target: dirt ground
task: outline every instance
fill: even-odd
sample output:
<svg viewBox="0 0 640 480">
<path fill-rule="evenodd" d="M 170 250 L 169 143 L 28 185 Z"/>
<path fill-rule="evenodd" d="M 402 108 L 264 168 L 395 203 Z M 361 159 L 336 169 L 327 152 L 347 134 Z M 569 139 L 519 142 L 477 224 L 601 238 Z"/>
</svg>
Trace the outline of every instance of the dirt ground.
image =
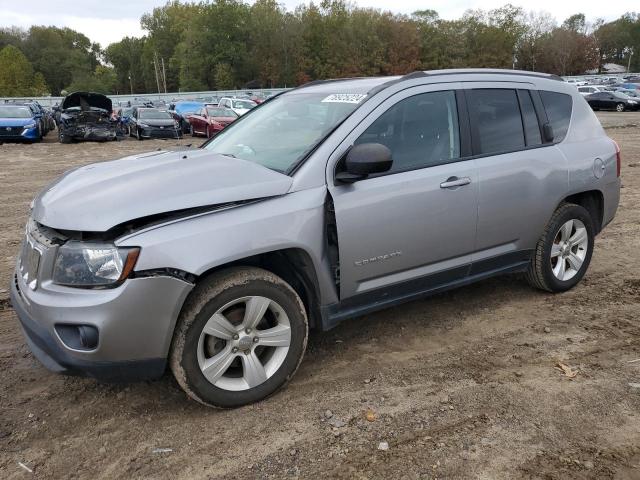
<svg viewBox="0 0 640 480">
<path fill-rule="evenodd" d="M 533 291 L 519 276 L 506 276 L 350 321 L 330 332 L 312 334 L 305 360 L 288 388 L 257 405 L 234 410 L 212 410 L 188 400 L 169 375 L 158 381 L 126 385 L 107 385 L 88 379 L 60 376 L 47 372 L 27 350 L 8 299 L 7 289 L 31 199 L 46 184 L 71 167 L 152 149 L 175 145 L 177 141 L 127 141 L 104 144 L 59 145 L 52 135 L 41 145 L 0 145 L 0 474 L 1 479 L 229 478 L 452 479 L 461 478 L 640 479 L 640 394 L 627 384 L 640 381 L 640 344 L 640 127 L 640 113 L 601 113 L 601 119 L 623 150 L 623 191 L 617 218 L 598 238 L 590 269 L 579 287 L 558 296 Z M 571 380 L 554 367 L 560 361 L 579 373 Z M 388 450 L 378 449 L 382 441 L 388 443 Z"/>
</svg>

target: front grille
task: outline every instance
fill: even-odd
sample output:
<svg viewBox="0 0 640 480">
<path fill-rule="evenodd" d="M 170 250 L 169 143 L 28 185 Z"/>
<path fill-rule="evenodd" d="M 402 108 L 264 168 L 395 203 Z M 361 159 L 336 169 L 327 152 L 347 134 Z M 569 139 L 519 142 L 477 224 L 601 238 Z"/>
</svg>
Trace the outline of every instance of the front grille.
<svg viewBox="0 0 640 480">
<path fill-rule="evenodd" d="M 163 127 L 165 128 L 157 127 L 153 127 L 148 130 L 150 131 L 149 132 L 150 136 L 159 137 L 170 137 L 172 138 L 176 136 L 176 130 L 172 127 Z"/>
<path fill-rule="evenodd" d="M 19 269 L 20 275 L 25 283 L 32 290 L 36 290 L 38 286 L 39 273 L 43 258 L 54 246 L 63 244 L 66 238 L 57 232 L 47 227 L 40 225 L 34 220 L 30 218 L 27 224 L 25 237 L 23 243 L 19 261 Z"/>
<path fill-rule="evenodd" d="M 19 271 L 25 283 L 33 290 L 37 289 L 38 279 L 38 274 L 40 263 L 42 256 L 42 249 L 33 239 L 29 234 L 25 238 L 20 258 L 20 264 Z"/>
<path fill-rule="evenodd" d="M 20 126 L 21 127 L 0 127 L 0 137 L 6 136 L 10 136 L 12 137 L 16 136 L 20 136 L 24 128 Z"/>
</svg>

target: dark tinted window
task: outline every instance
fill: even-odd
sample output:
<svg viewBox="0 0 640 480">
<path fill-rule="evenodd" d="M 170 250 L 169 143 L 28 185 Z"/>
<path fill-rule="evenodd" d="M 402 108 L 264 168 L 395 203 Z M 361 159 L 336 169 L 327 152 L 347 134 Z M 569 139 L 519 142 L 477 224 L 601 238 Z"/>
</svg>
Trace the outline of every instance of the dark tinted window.
<svg viewBox="0 0 640 480">
<path fill-rule="evenodd" d="M 471 117 L 475 122 L 477 129 L 478 141 L 476 154 L 488 154 L 512 151 L 524 148 L 525 144 L 523 127 L 517 95 L 515 90 L 497 89 L 477 89 L 469 91 L 469 105 Z"/>
<path fill-rule="evenodd" d="M 572 108 L 572 99 L 570 95 L 560 93 L 545 91 L 540 91 L 541 98 L 554 134 L 554 142 L 559 142 L 563 140 L 567 133 L 570 121 Z M 610 93 L 601 92 L 600 97 L 609 98 Z"/>
<path fill-rule="evenodd" d="M 540 129 L 537 117 L 529 91 L 525 90 L 521 90 L 519 93 L 520 105 L 525 134 L 525 138 L 527 146 L 536 146 L 542 144 Z"/>
<path fill-rule="evenodd" d="M 368 127 L 355 143 L 380 143 L 386 145 L 392 152 L 393 164 L 390 172 L 395 172 L 438 165 L 460 158 L 460 140 L 456 100 L 454 91 L 443 91 L 420 94 L 401 100 L 384 113 Z"/>
</svg>

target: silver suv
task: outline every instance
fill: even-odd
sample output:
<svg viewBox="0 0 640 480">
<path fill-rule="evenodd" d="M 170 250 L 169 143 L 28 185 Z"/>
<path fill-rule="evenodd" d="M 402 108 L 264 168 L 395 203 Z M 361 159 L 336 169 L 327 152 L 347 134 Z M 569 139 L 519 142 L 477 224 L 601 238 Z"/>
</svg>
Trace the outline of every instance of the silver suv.
<svg viewBox="0 0 640 480">
<path fill-rule="evenodd" d="M 503 273 L 523 272 L 534 287 L 551 292 L 562 292 L 576 285 L 588 269 L 596 234 L 613 219 L 619 200 L 621 156 L 576 88 L 550 75 L 498 70 L 453 70 L 415 73 L 404 77 L 351 79 L 314 82 L 272 98 L 238 120 L 198 149 L 156 152 L 88 166 L 68 172 L 35 198 L 10 294 L 32 352 L 49 368 L 113 381 L 160 377 L 168 366 L 190 397 L 209 406 L 233 407 L 256 401 L 278 390 L 293 376 L 304 355 L 309 329 L 328 330 L 346 319 Z"/>
</svg>

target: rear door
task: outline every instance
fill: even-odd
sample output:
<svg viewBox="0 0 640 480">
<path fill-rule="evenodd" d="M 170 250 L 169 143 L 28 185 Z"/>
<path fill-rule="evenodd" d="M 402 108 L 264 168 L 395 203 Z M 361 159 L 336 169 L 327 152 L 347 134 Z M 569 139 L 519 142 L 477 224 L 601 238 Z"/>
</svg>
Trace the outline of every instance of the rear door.
<svg viewBox="0 0 640 480">
<path fill-rule="evenodd" d="M 451 85 L 444 91 L 442 86 L 424 86 L 407 89 L 387 99 L 350 133 L 337 151 L 342 155 L 350 145 L 364 143 L 382 143 L 392 151 L 393 165 L 390 171 L 350 184 L 334 184 L 334 175 L 340 164 L 339 156 L 328 163 L 327 181 L 334 204 L 339 244 L 341 301 L 351 298 L 355 302 L 384 302 L 463 278 L 467 274 L 474 246 L 477 215 L 477 176 L 475 160 L 471 159 L 466 112 L 461 111 L 456 92 Z"/>
<path fill-rule="evenodd" d="M 479 188 L 478 197 L 478 221 L 476 251 L 473 256 L 472 275 L 509 267 L 528 261 L 530 254 L 557 204 L 560 192 L 566 192 L 568 171 L 566 159 L 554 145 L 543 141 L 541 126 L 548 121 L 538 92 L 520 84 L 504 84 L 497 88 L 492 84 L 475 84 L 465 89 L 471 122 L 472 144 L 477 163 Z M 567 133 L 558 126 L 555 139 L 559 140 Z"/>
</svg>

